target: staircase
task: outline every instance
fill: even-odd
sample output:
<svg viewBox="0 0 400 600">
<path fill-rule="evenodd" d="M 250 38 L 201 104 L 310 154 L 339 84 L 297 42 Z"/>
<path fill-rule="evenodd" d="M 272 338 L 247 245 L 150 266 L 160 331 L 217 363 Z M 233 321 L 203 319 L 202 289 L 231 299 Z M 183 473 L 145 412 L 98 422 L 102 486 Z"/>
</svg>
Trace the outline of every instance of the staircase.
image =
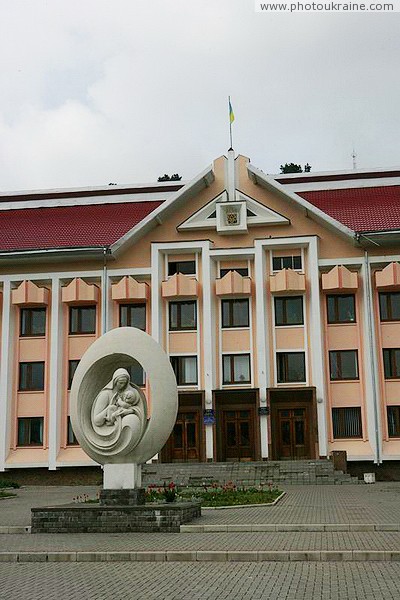
<svg viewBox="0 0 400 600">
<path fill-rule="evenodd" d="M 333 462 L 327 459 L 317 460 L 279 461 L 227 463 L 155 463 L 143 465 L 142 471 L 143 485 L 162 485 L 171 481 L 180 486 L 200 487 L 204 484 L 224 484 L 228 482 L 233 482 L 239 486 L 256 486 L 272 482 L 275 486 L 295 484 L 300 485 L 331 485 L 360 484 L 364 482 L 341 471 L 334 471 Z"/>
</svg>

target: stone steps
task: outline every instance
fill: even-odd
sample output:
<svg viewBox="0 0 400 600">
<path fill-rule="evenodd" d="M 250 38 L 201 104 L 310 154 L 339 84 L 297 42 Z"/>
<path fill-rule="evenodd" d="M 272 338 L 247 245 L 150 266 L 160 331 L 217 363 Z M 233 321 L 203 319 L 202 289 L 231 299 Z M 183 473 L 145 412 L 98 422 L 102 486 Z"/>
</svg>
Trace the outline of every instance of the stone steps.
<svg viewBox="0 0 400 600">
<path fill-rule="evenodd" d="M 143 485 L 161 485 L 165 482 L 174 481 L 177 485 L 199 487 L 205 484 L 211 485 L 214 483 L 225 484 L 231 481 L 240 486 L 248 486 L 272 483 L 276 486 L 280 484 L 315 485 L 344 485 L 364 483 L 358 479 L 340 471 L 335 471 L 332 462 L 328 460 L 312 460 L 308 461 L 276 461 L 245 463 L 191 463 L 147 464 L 143 466 Z"/>
</svg>

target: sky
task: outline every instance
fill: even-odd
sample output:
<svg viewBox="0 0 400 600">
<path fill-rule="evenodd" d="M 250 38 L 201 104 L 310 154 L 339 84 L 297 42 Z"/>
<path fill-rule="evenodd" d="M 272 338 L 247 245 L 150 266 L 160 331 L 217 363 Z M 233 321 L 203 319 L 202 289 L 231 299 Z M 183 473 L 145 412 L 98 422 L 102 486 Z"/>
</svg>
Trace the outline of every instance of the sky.
<svg viewBox="0 0 400 600">
<path fill-rule="evenodd" d="M 392 167 L 400 165 L 400 13 L 303 13 L 256 13 L 252 0 L 0 0 L 0 191 L 154 182 L 163 173 L 178 173 L 188 181 L 229 148 L 228 94 L 234 110 L 233 145 L 236 152 L 249 157 L 254 165 L 268 173 L 277 173 L 284 162 L 307 163 L 316 171 L 351 169 L 354 146 L 358 168 Z"/>
</svg>

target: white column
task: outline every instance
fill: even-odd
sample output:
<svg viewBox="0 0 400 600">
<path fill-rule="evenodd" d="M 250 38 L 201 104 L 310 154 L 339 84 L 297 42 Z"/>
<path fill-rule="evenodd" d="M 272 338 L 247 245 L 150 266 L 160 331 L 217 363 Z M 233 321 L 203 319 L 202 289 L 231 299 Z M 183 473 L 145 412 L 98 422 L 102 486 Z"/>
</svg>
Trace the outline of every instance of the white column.
<svg viewBox="0 0 400 600">
<path fill-rule="evenodd" d="M 374 462 L 379 464 L 382 451 L 381 445 L 382 435 L 379 406 L 380 406 L 380 393 L 376 375 L 378 371 L 377 344 L 375 329 L 375 324 L 371 286 L 371 274 L 367 258 L 362 265 L 361 271 L 363 302 L 363 329 L 364 333 L 363 338 L 364 342 L 363 346 L 364 356 L 364 360 L 366 367 L 364 371 L 367 427 L 369 441 L 374 454 Z"/>
<path fill-rule="evenodd" d="M 228 201 L 235 201 L 235 190 L 236 186 L 235 175 L 235 155 L 233 150 L 229 150 L 228 153 L 228 159 L 227 159 L 225 183 L 228 194 Z"/>
<path fill-rule="evenodd" d="M 203 283 L 202 287 L 203 293 L 203 326 L 202 330 L 203 336 L 203 363 L 204 379 L 205 401 L 205 408 L 210 409 L 214 408 L 212 390 L 215 389 L 215 311 L 212 293 L 212 282 L 215 278 L 215 266 L 210 257 L 210 247 L 208 242 L 203 246 L 202 253 L 202 271 Z M 214 458 L 213 445 L 213 429 L 216 425 L 205 425 L 206 443 L 206 460 L 211 460 Z"/>
<path fill-rule="evenodd" d="M 11 281 L 5 280 L 3 286 L 2 334 L 1 335 L 1 354 L 0 379 L 0 471 L 4 471 L 6 467 L 6 462 L 9 452 L 12 426 L 11 419 L 12 385 L 12 376 L 14 361 L 14 321 L 12 313 L 11 296 Z"/>
<path fill-rule="evenodd" d="M 320 456 L 327 456 L 328 452 L 327 431 L 325 381 L 324 356 L 322 337 L 322 331 L 320 299 L 320 289 L 318 259 L 318 239 L 315 237 L 309 241 L 308 252 L 308 264 L 309 278 L 311 286 L 310 295 L 310 312 L 311 316 L 310 323 L 311 358 L 313 378 L 313 381 L 316 388 L 317 406 L 318 434 L 319 452 Z"/>
<path fill-rule="evenodd" d="M 156 244 L 153 244 L 151 248 L 151 335 L 156 341 L 162 345 L 163 336 L 162 335 L 162 308 L 161 285 L 163 274 L 161 260 L 163 256 Z"/>
<path fill-rule="evenodd" d="M 266 407 L 267 397 L 266 399 L 267 389 L 270 385 L 269 378 L 269 354 L 267 351 L 267 339 L 268 323 L 266 309 L 266 286 L 265 251 L 261 242 L 255 241 L 255 256 L 254 260 L 255 280 L 256 308 L 256 340 L 258 367 L 259 402 L 261 407 Z M 266 416 L 259 416 L 260 427 L 261 457 L 268 458 L 268 422 Z"/>
<path fill-rule="evenodd" d="M 50 350 L 49 375 L 49 416 L 48 420 L 49 434 L 49 446 L 48 453 L 50 470 L 56 470 L 57 456 L 60 448 L 62 423 L 61 424 L 62 410 L 62 375 L 63 371 L 62 338 L 62 328 L 63 324 L 62 313 L 62 307 L 60 289 L 60 279 L 54 276 L 52 279 L 51 304 Z"/>
</svg>

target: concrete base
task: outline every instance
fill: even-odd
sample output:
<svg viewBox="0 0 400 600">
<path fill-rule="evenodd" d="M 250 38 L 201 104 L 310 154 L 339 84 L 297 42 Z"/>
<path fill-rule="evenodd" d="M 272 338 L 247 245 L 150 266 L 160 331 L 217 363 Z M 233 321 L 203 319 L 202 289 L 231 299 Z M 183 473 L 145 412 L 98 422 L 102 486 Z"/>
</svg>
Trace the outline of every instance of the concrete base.
<svg viewBox="0 0 400 600">
<path fill-rule="evenodd" d="M 51 507 L 31 508 L 32 533 L 100 533 L 123 532 L 179 532 L 181 524 L 188 523 L 193 519 L 201 516 L 200 502 L 174 502 L 155 505 L 151 504 L 139 506 L 104 506 L 89 504 L 77 504 Z"/>
<path fill-rule="evenodd" d="M 141 469 L 141 465 L 133 463 L 119 464 L 111 464 L 104 464 L 103 473 L 103 489 L 120 490 L 124 489 L 128 490 L 132 490 L 136 488 L 140 488 L 142 484 Z"/>
</svg>

